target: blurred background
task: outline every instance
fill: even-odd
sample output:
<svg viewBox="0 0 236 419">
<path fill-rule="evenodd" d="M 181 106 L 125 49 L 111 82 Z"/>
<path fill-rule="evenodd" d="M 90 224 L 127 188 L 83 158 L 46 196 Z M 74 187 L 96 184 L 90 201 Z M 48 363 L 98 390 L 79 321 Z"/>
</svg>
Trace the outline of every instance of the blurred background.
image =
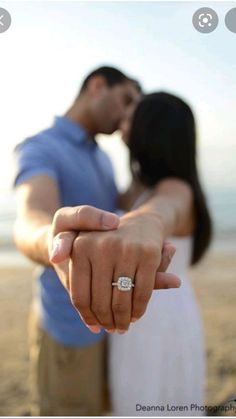
<svg viewBox="0 0 236 419">
<path fill-rule="evenodd" d="M 236 34 L 229 31 L 224 24 L 224 18 L 228 10 L 236 6 L 234 2 L 135 2 L 23 1 L 1 1 L 0 6 L 8 10 L 12 18 L 12 24 L 7 32 L 0 34 L 1 63 L 0 68 L 0 131 L 1 135 L 0 150 L 0 346 L 2 357 L 0 384 L 0 415 L 27 414 L 28 393 L 27 384 L 28 357 L 27 350 L 27 316 L 31 294 L 34 266 L 16 252 L 12 242 L 12 228 L 15 215 L 15 200 L 11 187 L 14 170 L 12 150 L 18 142 L 50 125 L 55 115 L 63 114 L 76 96 L 84 76 L 94 68 L 105 64 L 117 67 L 140 81 L 145 91 L 166 90 L 181 96 L 193 107 L 197 121 L 198 135 L 198 161 L 201 177 L 213 216 L 215 231 L 212 247 L 204 261 L 190 272 L 191 280 L 198 296 L 204 322 L 208 365 L 207 404 L 221 404 L 236 396 L 236 316 L 235 299 L 236 259 L 236 171 L 235 167 L 236 145 L 236 65 L 235 50 Z M 120 190 L 124 190 L 130 182 L 127 151 L 120 139 L 119 133 L 114 133 L 111 139 L 101 135 L 99 141 L 113 160 L 117 183 Z M 197 9 L 204 6 L 213 8 L 219 16 L 219 24 L 216 30 L 209 34 L 201 34 L 193 27 L 192 16 Z"/>
</svg>

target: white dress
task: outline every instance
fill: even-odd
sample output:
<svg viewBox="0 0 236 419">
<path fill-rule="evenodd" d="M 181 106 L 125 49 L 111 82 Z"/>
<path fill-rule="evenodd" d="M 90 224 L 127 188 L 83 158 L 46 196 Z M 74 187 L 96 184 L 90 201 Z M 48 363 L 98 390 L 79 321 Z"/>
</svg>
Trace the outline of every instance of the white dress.
<svg viewBox="0 0 236 419">
<path fill-rule="evenodd" d="M 196 404 L 200 406 L 204 405 L 205 367 L 205 361 L 201 318 L 193 290 L 186 276 L 186 271 L 189 265 L 192 243 L 192 237 L 172 238 L 170 240 L 176 247 L 177 251 L 167 271 L 177 274 L 181 279 L 182 283 L 179 289 L 154 291 L 144 315 L 141 319 L 131 325 L 129 331 L 122 335 L 116 333 L 109 336 L 109 385 L 112 402 L 112 415 L 117 416 L 198 416 L 204 415 L 199 409 L 190 405 Z"/>
</svg>

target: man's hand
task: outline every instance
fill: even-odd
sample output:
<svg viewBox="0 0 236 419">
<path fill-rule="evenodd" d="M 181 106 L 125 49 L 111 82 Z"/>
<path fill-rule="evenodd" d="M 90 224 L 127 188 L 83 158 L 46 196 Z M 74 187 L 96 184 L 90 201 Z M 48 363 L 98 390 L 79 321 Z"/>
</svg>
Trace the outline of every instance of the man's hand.
<svg viewBox="0 0 236 419">
<path fill-rule="evenodd" d="M 161 235 L 161 226 L 159 220 L 155 220 L 156 230 L 153 229 L 154 223 L 152 217 L 133 213 L 122 217 L 120 226 L 116 231 L 81 233 L 67 230 L 90 230 L 92 226 L 88 211 L 101 211 L 87 206 L 81 208 L 63 208 L 57 212 L 54 218 L 51 242 L 50 248 L 54 248 L 50 259 L 60 278 L 70 295 L 73 304 L 90 330 L 96 333 L 103 327 L 110 331 L 116 329 L 127 330 L 131 320 L 140 318 L 144 313 L 153 289 L 159 289 L 176 288 L 180 286 L 180 281 L 175 275 L 163 273 L 167 268 L 175 250 L 169 242 L 163 246 Z M 125 293 L 112 287 L 111 282 L 120 276 L 129 276 L 135 279 L 135 290 Z M 69 274 L 69 257 L 71 253 L 70 270 Z M 99 225 L 96 226 L 95 216 L 93 223 L 99 230 Z M 57 232 L 65 230 L 62 234 Z"/>
<path fill-rule="evenodd" d="M 73 207 L 64 207 L 58 210 L 54 215 L 50 233 L 49 232 L 48 246 L 49 258 L 51 263 L 58 275 L 60 280 L 67 290 L 70 292 L 69 279 L 69 262 L 74 240 L 78 235 L 80 231 L 106 231 L 110 229 L 116 229 L 120 222 L 119 218 L 116 214 L 95 208 L 95 207 L 84 205 L 83 206 Z"/>
</svg>

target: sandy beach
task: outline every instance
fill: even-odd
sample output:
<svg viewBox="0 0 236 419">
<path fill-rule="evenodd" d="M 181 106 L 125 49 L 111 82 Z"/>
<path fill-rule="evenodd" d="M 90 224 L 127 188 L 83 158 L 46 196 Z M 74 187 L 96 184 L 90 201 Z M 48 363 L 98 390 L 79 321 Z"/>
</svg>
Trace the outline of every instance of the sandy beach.
<svg viewBox="0 0 236 419">
<path fill-rule="evenodd" d="M 236 264 L 235 253 L 232 248 L 225 251 L 224 246 L 219 246 L 212 249 L 202 263 L 190 271 L 191 282 L 196 292 L 202 312 L 205 330 L 208 377 L 207 381 L 206 404 L 211 405 L 220 405 L 236 397 L 236 327 L 235 323 L 236 313 L 236 288 L 235 284 L 236 274 Z M 5 257 L 5 263 L 0 265 L 0 293 L 1 297 L 0 314 L 0 343 L 1 361 L 0 398 L 0 416 L 28 415 L 28 386 L 27 382 L 28 368 L 27 335 L 27 317 L 32 293 L 33 273 L 34 269 L 33 265 L 18 262 L 13 264 Z"/>
</svg>

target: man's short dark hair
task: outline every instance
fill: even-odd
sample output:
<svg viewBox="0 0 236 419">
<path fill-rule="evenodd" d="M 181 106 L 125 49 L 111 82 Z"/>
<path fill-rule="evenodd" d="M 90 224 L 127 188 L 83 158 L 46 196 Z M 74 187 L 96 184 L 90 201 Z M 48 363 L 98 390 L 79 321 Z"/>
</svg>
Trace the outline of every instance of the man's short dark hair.
<svg viewBox="0 0 236 419">
<path fill-rule="evenodd" d="M 134 79 L 129 79 L 134 85 L 134 86 L 139 94 L 143 95 L 143 92 L 141 84 L 136 80 Z"/>
<path fill-rule="evenodd" d="M 89 74 L 85 79 L 82 84 L 80 92 L 82 92 L 87 89 L 86 88 L 88 84 L 88 83 L 91 79 L 92 78 L 96 76 L 101 76 L 105 79 L 108 86 L 111 87 L 117 84 L 120 84 L 125 82 L 129 80 L 129 79 L 124 73 L 117 69 L 112 67 L 107 66 L 103 66 L 96 69 Z"/>
</svg>

